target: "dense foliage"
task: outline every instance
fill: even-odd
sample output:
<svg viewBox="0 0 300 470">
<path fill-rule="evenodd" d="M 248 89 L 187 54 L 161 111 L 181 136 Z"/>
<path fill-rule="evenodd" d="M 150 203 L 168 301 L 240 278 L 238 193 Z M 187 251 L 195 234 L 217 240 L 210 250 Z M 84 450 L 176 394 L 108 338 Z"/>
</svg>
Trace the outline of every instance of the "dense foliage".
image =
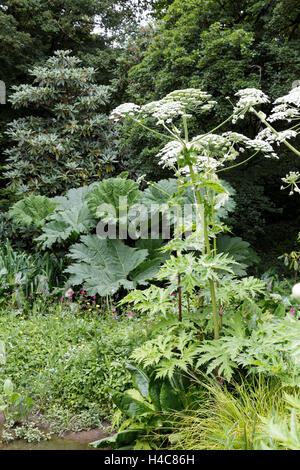
<svg viewBox="0 0 300 470">
<path fill-rule="evenodd" d="M 9 124 L 7 133 L 15 146 L 6 151 L 7 159 L 4 175 L 9 181 L 8 190 L 14 193 L 27 193 L 38 192 L 43 195 L 60 194 L 71 187 L 81 186 L 87 178 L 90 182 L 101 177 L 102 172 L 110 171 L 115 157 L 108 128 L 106 115 L 102 112 L 109 98 L 109 87 L 94 84 L 94 69 L 82 67 L 79 59 L 69 55 L 69 51 L 59 51 L 43 66 L 34 68 L 31 73 L 34 79 L 34 85 L 21 85 L 15 88 L 10 100 L 15 108 L 32 106 L 38 114 L 15 120 Z"/>
<path fill-rule="evenodd" d="M 299 226 L 300 164 L 299 7 L 295 0 L 220 2 L 216 0 L 180 0 L 52 1 L 21 0 L 0 5 L 0 65 L 4 65 L 8 104 L 0 104 L 2 194 L 0 220 L 0 411 L 3 415 L 0 446 L 16 439 L 35 441 L 51 439 L 51 435 L 109 425 L 111 435 L 90 444 L 96 448 L 145 450 L 165 449 L 300 450 L 299 340 L 300 302 L 300 237 Z"/>
</svg>

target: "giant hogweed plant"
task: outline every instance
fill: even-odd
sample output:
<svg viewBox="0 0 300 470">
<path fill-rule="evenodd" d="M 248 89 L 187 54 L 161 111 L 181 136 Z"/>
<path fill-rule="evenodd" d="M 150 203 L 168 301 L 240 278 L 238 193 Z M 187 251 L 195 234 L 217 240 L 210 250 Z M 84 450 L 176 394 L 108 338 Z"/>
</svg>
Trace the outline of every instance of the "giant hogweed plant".
<svg viewBox="0 0 300 470">
<path fill-rule="evenodd" d="M 219 132 L 223 124 L 231 120 L 233 116 L 228 117 L 225 121 L 211 130 L 193 137 L 189 135 L 188 123 L 192 112 L 204 113 L 212 110 L 216 103 L 209 94 L 198 89 L 185 89 L 172 92 L 160 100 L 141 106 L 131 103 L 121 105 L 112 112 L 111 117 L 115 122 L 127 117 L 161 138 L 166 143 L 158 154 L 158 164 L 173 170 L 178 182 L 178 196 L 186 186 L 193 188 L 196 211 L 198 218 L 196 227 L 189 225 L 188 229 L 193 231 L 192 235 L 184 240 L 179 240 L 181 234 L 188 228 L 179 221 L 175 236 L 176 242 L 169 248 L 177 253 L 172 257 L 159 273 L 159 278 L 169 278 L 171 285 L 177 280 L 179 287 L 177 295 L 181 296 L 181 287 L 184 285 L 188 292 L 196 286 L 203 288 L 208 285 L 213 321 L 214 338 L 219 339 L 219 315 L 217 289 L 222 283 L 225 273 L 233 275 L 234 260 L 225 254 L 217 253 L 216 235 L 226 229 L 217 218 L 218 210 L 229 197 L 228 191 L 219 178 L 220 173 L 244 162 L 234 163 L 227 167 L 228 162 L 234 162 L 241 153 L 250 150 L 250 155 L 245 158 L 244 163 L 261 151 L 268 157 L 277 157 L 270 143 L 260 139 L 252 139 L 235 132 Z M 196 258 L 193 253 L 184 253 L 193 244 L 202 255 Z M 154 123 L 161 127 L 161 132 L 150 126 Z M 180 196 L 177 201 L 180 205 Z"/>
</svg>

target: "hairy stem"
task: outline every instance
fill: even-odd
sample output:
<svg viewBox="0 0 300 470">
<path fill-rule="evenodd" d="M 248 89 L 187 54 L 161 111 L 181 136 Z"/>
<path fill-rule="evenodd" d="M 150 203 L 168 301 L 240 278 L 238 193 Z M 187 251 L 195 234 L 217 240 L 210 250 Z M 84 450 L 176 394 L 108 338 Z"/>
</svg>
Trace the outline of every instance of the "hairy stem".
<svg viewBox="0 0 300 470">
<path fill-rule="evenodd" d="M 178 301 L 179 315 L 178 320 L 179 318 L 179 322 L 182 322 L 182 303 L 181 288 L 180 284 L 181 280 L 181 276 L 179 272 L 178 275 Z"/>
<path fill-rule="evenodd" d="M 193 183 L 196 196 L 197 200 L 198 211 L 201 218 L 203 230 L 204 231 L 205 249 L 207 254 L 211 254 L 210 242 L 209 240 L 207 222 L 204 205 L 202 201 L 195 175 L 192 165 L 189 165 L 190 172 Z M 216 340 L 219 339 L 219 318 L 215 290 L 215 285 L 213 279 L 209 279 L 209 284 L 210 290 L 213 315 L 214 337 Z"/>
</svg>

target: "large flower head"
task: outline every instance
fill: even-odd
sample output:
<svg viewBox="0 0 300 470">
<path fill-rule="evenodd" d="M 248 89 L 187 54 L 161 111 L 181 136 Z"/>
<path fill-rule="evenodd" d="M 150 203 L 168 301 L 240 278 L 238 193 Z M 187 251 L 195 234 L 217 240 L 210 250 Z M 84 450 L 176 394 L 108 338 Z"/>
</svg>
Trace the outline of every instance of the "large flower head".
<svg viewBox="0 0 300 470">
<path fill-rule="evenodd" d="M 134 116 L 140 112 L 140 107 L 137 105 L 133 103 L 124 103 L 119 106 L 112 111 L 109 118 L 115 121 L 118 121 L 125 118 L 128 115 Z"/>
<path fill-rule="evenodd" d="M 253 88 L 246 88 L 239 91 L 234 95 L 239 97 L 239 100 L 234 108 L 234 115 L 233 122 L 236 122 L 239 118 L 243 119 L 245 114 L 248 110 L 252 110 L 253 106 L 260 104 L 267 103 L 269 102 L 269 97 L 260 90 Z"/>
<path fill-rule="evenodd" d="M 158 101 L 155 101 L 143 106 L 141 110 L 145 115 L 151 116 L 157 119 L 157 124 L 170 123 L 176 118 L 183 116 L 191 116 L 188 113 L 197 109 L 198 112 L 202 112 L 210 110 L 214 106 L 216 102 L 211 100 L 211 95 L 199 89 L 189 88 L 190 89 L 176 90 L 167 95 L 162 99 Z"/>
<path fill-rule="evenodd" d="M 178 141 L 174 140 L 169 142 L 160 150 L 156 156 L 159 160 L 158 164 L 169 168 L 176 169 L 176 166 L 177 162 L 181 155 L 183 151 L 184 147 L 183 143 L 182 143 Z"/>
<path fill-rule="evenodd" d="M 190 89 L 176 90 L 165 96 L 162 101 L 169 102 L 177 102 L 181 104 L 187 112 L 188 111 L 199 107 L 206 106 L 205 110 L 206 108 L 211 109 L 217 102 L 210 100 L 211 95 L 206 92 L 201 90 L 202 89 L 188 88 Z"/>
<path fill-rule="evenodd" d="M 288 140 L 289 139 L 294 138 L 297 136 L 297 132 L 295 130 L 289 129 L 283 131 L 279 131 L 273 132 L 270 128 L 266 128 L 259 132 L 256 138 L 266 141 L 270 143 L 277 143 L 277 145 L 280 145 L 284 140 Z"/>
<path fill-rule="evenodd" d="M 260 133 L 255 139 L 251 139 L 241 134 L 234 132 L 229 131 L 224 133 L 223 132 L 223 136 L 225 136 L 231 141 L 232 145 L 237 145 L 240 153 L 244 152 L 247 149 L 254 150 L 258 152 L 259 151 L 263 153 L 265 157 L 269 157 L 278 158 L 273 148 L 268 141 L 264 140 Z"/>
<path fill-rule="evenodd" d="M 179 102 L 175 101 L 167 101 L 162 100 L 158 101 L 155 101 L 145 105 L 142 107 L 142 111 L 143 115 L 147 116 L 151 116 L 157 119 L 157 124 L 161 124 L 165 122 L 168 123 L 172 122 L 174 118 L 176 118 L 185 114 L 185 109 L 183 105 Z"/>
<path fill-rule="evenodd" d="M 287 95 L 277 98 L 274 103 L 276 106 L 272 110 L 272 114 L 268 117 L 268 121 L 272 122 L 278 120 L 285 120 L 289 121 L 297 119 L 300 120 L 300 86 L 299 86 L 292 89 Z"/>
<path fill-rule="evenodd" d="M 151 102 L 141 107 L 133 103 L 126 103 L 119 106 L 112 111 L 110 118 L 115 121 L 119 121 L 127 116 L 135 116 L 140 118 L 151 117 L 156 119 L 156 124 L 172 123 L 177 118 L 179 118 L 184 115 L 188 117 L 190 116 L 189 112 L 197 110 L 198 113 L 208 111 L 217 103 L 211 100 L 211 95 L 199 89 L 189 88 L 188 89 L 176 90 L 170 93 L 160 100 Z"/>
</svg>

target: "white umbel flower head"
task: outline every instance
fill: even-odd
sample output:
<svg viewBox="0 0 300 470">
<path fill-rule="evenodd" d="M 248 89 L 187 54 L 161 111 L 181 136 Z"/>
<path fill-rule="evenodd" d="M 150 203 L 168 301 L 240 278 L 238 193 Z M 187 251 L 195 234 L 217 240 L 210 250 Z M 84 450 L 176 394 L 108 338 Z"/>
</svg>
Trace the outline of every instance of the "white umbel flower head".
<svg viewBox="0 0 300 470">
<path fill-rule="evenodd" d="M 176 164 L 177 160 L 180 156 L 182 151 L 183 151 L 183 144 L 180 142 L 173 140 L 175 141 L 171 141 L 167 144 L 160 150 L 156 156 L 160 159 L 158 164 L 163 166 L 164 167 L 174 168 Z"/>
<path fill-rule="evenodd" d="M 297 107 L 300 107 L 300 86 L 294 88 L 292 88 L 290 92 L 286 95 L 282 97 L 276 99 L 274 103 L 276 104 L 279 103 L 286 103 L 294 105 Z"/>
<path fill-rule="evenodd" d="M 173 120 L 182 116 L 191 117 L 188 113 L 197 109 L 197 113 L 211 110 L 216 103 L 215 101 L 210 100 L 211 95 L 199 89 L 189 88 L 190 89 L 175 90 L 167 95 L 162 99 L 158 101 L 154 101 L 145 105 L 140 109 L 145 116 L 151 116 L 156 118 L 158 125 L 166 123 L 168 124 L 173 122 Z"/>
<path fill-rule="evenodd" d="M 294 138 L 297 136 L 297 132 L 291 129 L 276 132 L 276 133 L 272 132 L 272 130 L 268 128 L 264 128 L 257 136 L 257 138 L 260 139 L 264 140 L 270 143 L 275 143 L 276 141 L 277 145 L 288 139 Z"/>
<path fill-rule="evenodd" d="M 298 283 L 294 285 L 292 291 L 292 296 L 298 301 L 300 301 L 300 283 Z"/>
<path fill-rule="evenodd" d="M 125 118 L 127 114 L 132 116 L 139 113 L 141 108 L 137 105 L 133 103 L 124 103 L 119 106 L 112 111 L 110 115 L 110 119 L 116 121 L 118 121 Z"/>
<path fill-rule="evenodd" d="M 278 120 L 286 120 L 289 122 L 292 120 L 300 120 L 300 86 L 294 88 L 286 95 L 276 99 L 274 103 L 276 106 L 273 108 L 272 113 L 267 120 L 271 122 Z"/>
<path fill-rule="evenodd" d="M 162 100 L 158 101 L 155 101 L 145 105 L 142 108 L 142 112 L 146 114 L 152 115 L 153 117 L 157 119 L 157 124 L 161 124 L 165 122 L 170 123 L 175 118 L 181 116 L 185 114 L 185 110 L 183 104 L 177 101 L 167 101 Z"/>
<path fill-rule="evenodd" d="M 246 111 L 248 110 L 252 111 L 253 106 L 260 104 L 267 103 L 269 102 L 269 97 L 260 90 L 253 88 L 247 88 L 238 91 L 235 95 L 239 97 L 239 100 L 234 108 L 234 113 L 233 122 L 235 123 L 239 117 L 240 118 L 243 119 Z"/>
</svg>

